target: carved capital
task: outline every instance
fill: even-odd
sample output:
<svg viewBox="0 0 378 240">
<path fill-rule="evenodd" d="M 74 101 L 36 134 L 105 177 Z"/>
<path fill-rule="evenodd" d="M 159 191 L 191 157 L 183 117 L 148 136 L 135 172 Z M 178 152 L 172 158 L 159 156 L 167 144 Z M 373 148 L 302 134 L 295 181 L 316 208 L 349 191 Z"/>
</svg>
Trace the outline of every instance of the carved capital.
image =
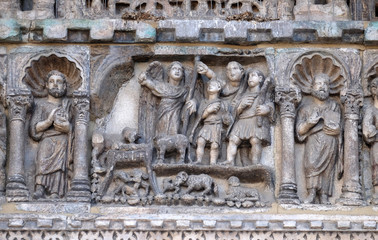
<svg viewBox="0 0 378 240">
<path fill-rule="evenodd" d="M 289 117 L 294 118 L 295 116 L 295 109 L 297 104 L 301 101 L 302 97 L 300 89 L 298 87 L 294 86 L 287 87 L 279 86 L 280 87 L 276 87 L 275 91 L 276 91 L 275 97 L 275 101 L 280 107 L 280 111 L 281 117 Z"/>
<path fill-rule="evenodd" d="M 11 121 L 16 120 L 20 120 L 24 122 L 25 122 L 25 117 L 27 109 L 31 106 L 32 99 L 32 95 L 10 95 L 12 96 L 7 96 L 6 102 L 10 110 L 10 119 Z"/>
<path fill-rule="evenodd" d="M 88 98 L 84 97 L 75 97 L 73 100 L 75 110 L 76 114 L 76 119 L 77 123 L 87 124 L 89 120 L 89 116 L 90 102 Z"/>
<path fill-rule="evenodd" d="M 351 89 L 347 89 L 342 91 L 341 94 L 341 101 L 343 102 L 345 109 L 345 119 L 358 120 L 359 118 L 360 109 L 363 105 L 363 93 L 362 89 L 358 88 L 355 88 Z"/>
</svg>

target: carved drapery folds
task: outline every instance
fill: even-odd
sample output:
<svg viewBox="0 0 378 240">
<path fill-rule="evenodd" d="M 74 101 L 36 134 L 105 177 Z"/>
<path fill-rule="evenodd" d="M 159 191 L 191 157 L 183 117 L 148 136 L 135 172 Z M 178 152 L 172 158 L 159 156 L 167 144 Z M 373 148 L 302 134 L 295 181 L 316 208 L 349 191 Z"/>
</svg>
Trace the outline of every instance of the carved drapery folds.
<svg viewBox="0 0 378 240">
<path fill-rule="evenodd" d="M 30 201 L 29 192 L 33 193 L 31 197 L 36 200 L 42 199 L 60 199 L 70 201 L 90 201 L 90 187 L 88 173 L 87 154 L 87 131 L 89 120 L 89 95 L 87 91 L 79 91 L 85 81 L 81 70 L 77 67 L 77 63 L 59 54 L 47 54 L 32 59 L 25 68 L 25 73 L 21 79 L 29 90 L 25 90 L 20 86 L 16 90 L 9 89 L 7 99 L 10 116 L 10 146 L 13 146 L 9 153 L 9 168 L 7 186 L 7 200 L 12 201 Z M 30 159 L 30 154 L 25 155 L 25 147 L 35 143 L 37 147 L 32 155 L 35 159 Z M 29 136 L 34 141 L 28 142 L 24 134 L 25 124 L 29 124 Z M 34 99 L 30 118 L 27 117 L 27 108 L 31 106 L 32 94 Z M 25 171 L 24 164 L 34 167 Z M 29 158 L 25 164 L 25 156 L 29 156 Z M 30 119 L 29 123 L 25 123 L 26 119 Z M 29 176 L 26 183 L 25 175 Z M 30 190 L 27 186 L 33 186 Z M 30 171 L 35 168 L 35 172 Z"/>
<path fill-rule="evenodd" d="M 292 82 L 300 87 L 302 92 L 306 94 L 298 108 L 295 123 L 295 132 L 297 142 L 303 144 L 304 150 L 303 161 L 303 174 L 303 179 L 305 179 L 304 187 L 307 191 L 307 196 L 303 200 L 304 203 L 311 204 L 315 203 L 330 204 L 329 199 L 333 194 L 334 183 L 336 178 L 335 173 L 341 178 L 343 163 L 343 140 L 342 136 L 343 128 L 342 114 L 340 100 L 335 96 L 345 87 L 347 80 L 350 76 L 339 59 L 326 52 L 310 52 L 302 55 L 293 63 L 290 75 Z"/>
<path fill-rule="evenodd" d="M 275 101 L 279 106 L 280 110 L 280 114 L 282 129 L 282 143 L 286 143 L 282 147 L 281 162 L 282 160 L 281 182 L 279 190 L 279 196 L 278 196 L 280 203 L 287 204 L 299 204 L 299 199 L 297 193 L 297 187 L 295 169 L 294 139 L 294 130 L 295 112 L 297 104 L 301 101 L 302 96 L 299 88 L 295 86 L 287 87 L 278 86 L 280 87 L 276 87 L 276 92 Z"/>
<path fill-rule="evenodd" d="M 12 95 L 7 95 L 7 103 L 9 110 L 9 119 L 10 123 L 9 126 L 10 130 L 9 135 L 9 145 L 10 147 L 8 161 L 9 166 L 7 176 L 6 192 L 7 200 L 10 201 L 27 201 L 29 198 L 29 191 L 26 185 L 24 172 L 25 172 L 24 166 L 25 154 L 25 137 L 24 131 L 25 127 L 26 113 L 28 109 L 31 105 L 32 99 L 30 94 L 15 91 Z"/>
<path fill-rule="evenodd" d="M 130 111 L 139 112 L 134 127 L 119 123 L 109 125 L 114 112 L 99 114 L 100 108 L 96 109 L 96 116 L 102 116 L 92 136 L 88 130 L 90 124 L 91 98 L 82 69 L 73 58 L 53 53 L 33 56 L 24 67 L 25 73 L 18 83 L 7 89 L 7 101 L 9 125 L 9 149 L 6 194 L 8 201 L 43 201 L 48 200 L 114 203 L 129 205 L 201 205 L 244 208 L 260 208 L 268 206 L 274 201 L 274 187 L 278 188 L 277 201 L 282 204 L 321 204 L 340 203 L 346 205 L 365 205 L 364 192 L 367 185 L 361 181 L 359 151 L 369 149 L 374 159 L 376 128 L 375 124 L 376 98 L 376 64 L 365 73 L 373 103 L 364 100 L 359 84 L 357 67 L 348 70 L 344 53 L 335 53 L 331 51 L 307 51 L 299 50 L 290 53 L 293 59 L 286 68 L 285 76 L 274 76 L 273 64 L 268 51 L 254 52 L 247 56 L 241 55 L 234 61 L 229 61 L 232 57 L 219 54 L 212 59 L 206 56 L 178 57 L 177 61 L 168 62 L 167 58 L 151 59 L 150 64 L 130 66 L 142 73 L 138 76 L 128 76 L 128 82 L 122 88 L 132 85 L 140 91 L 138 108 Z M 92 160 L 89 166 L 88 141 L 92 137 Z M 367 144 L 362 146 L 358 130 L 361 118 L 363 138 Z M 108 134 L 108 128 L 116 129 L 116 134 Z M 29 127 L 29 139 L 25 132 L 25 127 Z M 376 181 L 373 172 L 373 186 L 378 185 Z M 278 185 L 273 181 L 279 175 Z M 364 103 L 363 114 L 359 113 Z M 376 194 L 372 194 L 374 204 Z M 349 61 L 357 63 L 359 59 Z"/>
</svg>

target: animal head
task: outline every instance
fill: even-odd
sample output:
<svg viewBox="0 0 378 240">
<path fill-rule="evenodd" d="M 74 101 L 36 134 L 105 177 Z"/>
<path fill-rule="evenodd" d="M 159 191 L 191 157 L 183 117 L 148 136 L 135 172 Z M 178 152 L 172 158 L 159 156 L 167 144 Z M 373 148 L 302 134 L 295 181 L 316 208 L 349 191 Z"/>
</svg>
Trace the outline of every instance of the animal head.
<svg viewBox="0 0 378 240">
<path fill-rule="evenodd" d="M 138 134 L 136 129 L 128 128 L 130 127 L 125 127 L 122 131 L 122 135 L 126 143 L 135 143 L 141 136 L 142 135 Z"/>
<path fill-rule="evenodd" d="M 231 176 L 228 180 L 228 182 L 229 186 L 233 187 L 237 187 L 240 186 L 240 182 L 239 178 L 235 177 L 236 176 Z"/>
<path fill-rule="evenodd" d="M 188 178 L 188 174 L 184 171 L 181 171 L 181 173 L 180 171 L 176 177 L 176 184 L 180 184 L 179 185 L 184 183 L 186 182 Z"/>
</svg>

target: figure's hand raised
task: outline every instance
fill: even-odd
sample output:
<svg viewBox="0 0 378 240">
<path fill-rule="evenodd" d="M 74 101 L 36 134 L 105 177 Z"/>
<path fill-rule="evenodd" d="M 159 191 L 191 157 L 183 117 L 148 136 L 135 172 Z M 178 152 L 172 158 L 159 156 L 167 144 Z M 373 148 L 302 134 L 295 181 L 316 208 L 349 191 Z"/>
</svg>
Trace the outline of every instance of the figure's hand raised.
<svg viewBox="0 0 378 240">
<path fill-rule="evenodd" d="M 191 115 L 192 113 L 196 112 L 196 104 L 195 100 L 192 99 L 192 100 L 187 101 L 186 104 L 186 109 L 189 110 L 189 114 Z"/>
<path fill-rule="evenodd" d="M 313 111 L 313 112 L 309 118 L 308 121 L 310 124 L 317 124 L 321 118 L 321 117 L 317 111 Z"/>
<path fill-rule="evenodd" d="M 219 102 L 218 102 L 211 104 L 208 108 L 208 112 L 210 113 L 214 113 L 219 111 L 221 106 L 221 103 Z"/>
<path fill-rule="evenodd" d="M 206 74 L 208 70 L 209 69 L 207 65 L 200 61 L 197 63 L 197 72 L 200 74 Z"/>
<path fill-rule="evenodd" d="M 242 99 L 242 100 L 240 104 L 241 108 L 243 108 L 243 109 L 252 105 L 254 101 L 255 98 L 253 97 L 249 97 Z"/>
<path fill-rule="evenodd" d="M 58 109 L 59 108 L 56 108 L 52 110 L 47 119 L 47 121 L 51 124 L 54 122 L 55 118 L 55 114 Z"/>
<path fill-rule="evenodd" d="M 143 72 L 139 75 L 138 79 L 138 83 L 141 85 L 144 85 L 145 80 L 146 82 L 147 77 L 145 73 Z"/>
</svg>

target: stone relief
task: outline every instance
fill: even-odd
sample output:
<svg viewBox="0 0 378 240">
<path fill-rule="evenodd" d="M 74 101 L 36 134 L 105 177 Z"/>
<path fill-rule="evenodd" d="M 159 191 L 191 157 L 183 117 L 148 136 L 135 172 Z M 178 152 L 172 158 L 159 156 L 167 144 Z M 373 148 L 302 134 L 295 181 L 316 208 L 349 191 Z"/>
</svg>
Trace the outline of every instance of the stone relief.
<svg viewBox="0 0 378 240">
<path fill-rule="evenodd" d="M 307 103 L 303 102 L 299 107 L 296 122 L 296 132 L 298 141 L 305 142 L 305 150 L 306 154 L 304 160 L 304 166 L 308 193 L 308 197 L 303 201 L 306 203 L 315 203 L 316 196 L 320 196 L 320 204 L 329 204 L 328 197 L 332 195 L 333 189 L 333 182 L 336 164 L 339 158 L 342 141 L 340 138 L 341 126 L 341 109 L 338 103 L 329 98 L 329 91 L 330 79 L 328 75 L 324 74 L 318 74 L 314 76 L 311 95 L 312 99 Z"/>
<path fill-rule="evenodd" d="M 33 196 L 36 199 L 42 198 L 48 196 L 51 198 L 60 198 L 64 197 L 67 191 L 68 177 L 72 162 L 72 126 L 71 103 L 65 96 L 67 86 L 66 79 L 67 77 L 62 73 L 56 70 L 51 70 L 46 77 L 46 87 L 48 92 L 48 96 L 46 100 L 36 102 L 30 125 L 30 135 L 32 139 L 38 142 L 38 147 L 36 163 L 35 190 Z"/>
<path fill-rule="evenodd" d="M 86 161 L 86 148 L 87 128 L 89 112 L 89 100 L 84 98 L 90 95 L 80 90 L 84 83 L 82 72 L 76 63 L 57 53 L 50 53 L 45 55 L 42 54 L 30 60 L 25 67 L 25 72 L 22 76 L 22 84 L 27 88 L 21 87 L 15 88 L 14 83 L 7 93 L 7 104 L 11 110 L 12 116 L 10 123 L 10 133 L 12 137 L 16 133 L 17 138 L 10 137 L 10 145 L 14 146 L 19 145 L 18 151 L 11 153 L 8 159 L 9 168 L 14 170 L 8 171 L 7 190 L 7 200 L 12 201 L 31 201 L 29 192 L 34 200 L 44 200 L 59 199 L 63 201 L 90 201 L 90 189 L 88 173 L 88 165 Z M 27 136 L 24 132 L 25 125 L 29 127 L 30 139 L 25 141 Z M 26 156 L 24 155 L 25 147 L 31 150 Z M 29 107 L 32 111 L 28 112 Z M 20 141 L 21 137 L 25 139 Z"/>
<path fill-rule="evenodd" d="M 92 150 L 90 167 L 81 144 L 86 141 L 90 119 L 89 95 L 83 91 L 83 75 L 75 62 L 59 54 L 46 54 L 29 61 L 22 79 L 27 89 L 15 89 L 7 91 L 7 104 L 10 116 L 10 142 L 19 143 L 22 135 L 14 139 L 14 133 L 28 126 L 31 139 L 27 146 L 33 151 L 25 158 L 30 169 L 19 166 L 7 172 L 7 196 L 9 201 L 48 201 L 52 199 L 63 201 L 91 201 L 95 203 L 130 205 L 198 205 L 252 208 L 265 208 L 275 201 L 276 171 L 277 157 L 271 153 L 276 150 L 282 157 L 282 172 L 277 196 L 280 203 L 324 204 L 364 205 L 365 201 L 363 193 L 366 184 L 359 180 L 359 142 L 350 140 L 358 136 L 358 123 L 362 119 L 362 135 L 371 152 L 370 156 L 374 156 L 374 105 L 365 104 L 363 117 L 360 112 L 363 103 L 361 89 L 355 77 L 351 78 L 351 72 L 358 73 L 355 69 L 348 71 L 340 56 L 326 51 L 310 51 L 297 55 L 288 67 L 290 85 L 277 84 L 266 55 L 241 56 L 230 62 L 230 57 L 218 57 L 213 60 L 205 56 L 182 57 L 175 61 L 152 59 L 132 78 L 133 73 L 128 74 L 129 81 L 136 81 L 140 89 L 137 128 L 130 126 L 123 127 L 117 135 L 109 135 L 104 125 L 112 115 L 100 114 L 92 134 Z M 369 90 L 374 104 L 376 75 L 369 74 Z M 289 168 L 286 161 L 300 158 L 304 168 Z M 24 161 L 20 151 L 9 155 L 19 161 Z M 297 196 L 298 186 L 306 190 L 306 196 Z M 274 150 L 280 140 L 285 142 L 286 148 Z M 295 176 L 303 176 L 304 182 L 299 182 Z M 342 187 L 336 185 L 335 181 L 341 181 Z M 281 131 L 279 140 L 275 135 Z M 375 203 L 374 193 L 371 202 Z M 279 109 L 279 118 L 275 117 Z"/>
<path fill-rule="evenodd" d="M 363 139 L 370 149 L 370 159 L 372 178 L 373 191 L 372 194 L 371 199 L 368 199 L 372 204 L 377 205 L 378 203 L 378 169 L 377 150 L 378 144 L 376 144 L 377 140 L 377 123 L 378 111 L 377 113 L 378 105 L 378 79 L 377 64 L 375 64 L 367 75 L 368 85 L 368 89 L 371 96 L 372 100 L 369 105 L 365 107 L 362 122 L 362 129 Z"/>
</svg>

